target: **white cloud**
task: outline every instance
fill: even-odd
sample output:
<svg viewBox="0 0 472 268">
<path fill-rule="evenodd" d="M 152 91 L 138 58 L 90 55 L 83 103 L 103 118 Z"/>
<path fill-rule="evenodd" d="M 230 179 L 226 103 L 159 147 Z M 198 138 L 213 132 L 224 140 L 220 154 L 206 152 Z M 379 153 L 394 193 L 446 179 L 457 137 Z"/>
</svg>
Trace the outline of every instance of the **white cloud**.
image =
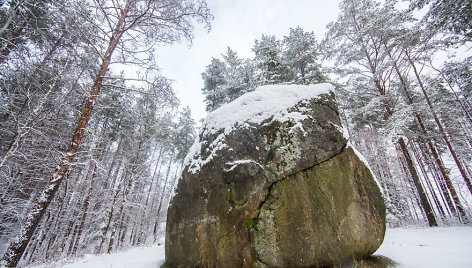
<svg viewBox="0 0 472 268">
<path fill-rule="evenodd" d="M 212 24 L 212 29 L 209 34 L 200 26 L 196 27 L 192 48 L 188 43 L 178 44 L 157 49 L 157 61 L 165 76 L 175 81 L 174 86 L 181 101 L 184 106 L 190 106 L 194 117 L 197 120 L 206 116 L 203 98 L 201 91 L 202 85 L 201 74 L 209 63 L 212 57 L 218 57 L 225 52 L 228 45 L 242 57 L 253 57 L 251 50 L 255 40 L 263 34 L 275 35 L 280 38 L 289 32 L 290 27 L 300 26 L 306 31 L 314 31 L 319 40 L 323 37 L 326 25 L 337 18 L 339 0 L 207 0 L 212 13 L 215 18 Z"/>
</svg>

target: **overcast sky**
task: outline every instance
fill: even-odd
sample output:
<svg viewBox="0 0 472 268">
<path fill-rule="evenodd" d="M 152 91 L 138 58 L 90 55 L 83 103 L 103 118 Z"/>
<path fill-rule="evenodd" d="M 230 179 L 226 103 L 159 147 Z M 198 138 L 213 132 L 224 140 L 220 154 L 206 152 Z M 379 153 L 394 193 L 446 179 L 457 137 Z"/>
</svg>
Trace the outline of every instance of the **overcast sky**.
<svg viewBox="0 0 472 268">
<path fill-rule="evenodd" d="M 175 81 L 173 85 L 183 106 L 189 106 L 196 121 L 206 116 L 204 100 L 201 90 L 203 86 L 201 74 L 210 62 L 212 57 L 220 57 L 222 53 L 225 53 L 228 46 L 237 52 L 240 57 L 250 58 L 254 56 L 251 50 L 255 40 L 260 38 L 262 34 L 274 35 L 280 38 L 289 33 L 290 27 L 300 26 L 306 31 L 314 31 L 319 41 L 322 39 L 325 32 L 325 28 L 328 23 L 335 20 L 339 10 L 338 5 L 341 0 L 206 0 L 214 17 L 210 33 L 199 26 L 195 28 L 193 44 L 190 48 L 188 43 L 178 44 L 157 49 L 157 62 L 164 76 Z"/>
</svg>

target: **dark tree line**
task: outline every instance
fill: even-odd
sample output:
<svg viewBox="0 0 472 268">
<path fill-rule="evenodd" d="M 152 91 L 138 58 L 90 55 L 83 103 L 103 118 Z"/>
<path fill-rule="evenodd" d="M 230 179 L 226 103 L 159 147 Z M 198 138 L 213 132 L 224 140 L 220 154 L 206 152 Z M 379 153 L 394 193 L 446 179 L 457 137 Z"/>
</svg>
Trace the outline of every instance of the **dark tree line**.
<svg viewBox="0 0 472 268">
<path fill-rule="evenodd" d="M 205 2 L 197 0 L 166 0 L 162 1 L 130 0 L 117 1 L 95 0 L 86 1 L 13 0 L 2 2 L 0 6 L 0 205 L 0 239 L 3 265 L 10 267 L 83 254 L 107 252 L 129 246 L 155 242 L 165 220 L 165 210 L 184 156 L 195 134 L 189 108 L 180 108 L 169 81 L 160 75 L 155 65 L 153 50 L 156 44 L 169 44 L 185 39 L 190 40 L 194 22 L 204 22 L 208 27 L 211 16 Z"/>
</svg>

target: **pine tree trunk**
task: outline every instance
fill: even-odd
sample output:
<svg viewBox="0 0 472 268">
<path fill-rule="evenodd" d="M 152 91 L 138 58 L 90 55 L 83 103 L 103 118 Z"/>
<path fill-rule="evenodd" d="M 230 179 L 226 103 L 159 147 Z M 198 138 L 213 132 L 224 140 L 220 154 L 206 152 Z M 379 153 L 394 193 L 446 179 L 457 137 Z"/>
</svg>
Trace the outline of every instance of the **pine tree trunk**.
<svg viewBox="0 0 472 268">
<path fill-rule="evenodd" d="M 400 165 L 402 171 L 405 176 L 401 176 L 400 178 L 404 183 L 406 186 L 403 188 L 407 190 L 406 192 L 406 196 L 409 200 L 407 202 L 409 210 L 409 214 L 410 214 L 413 220 L 419 220 L 415 209 L 414 208 L 414 204 L 417 203 L 419 207 L 420 206 L 421 206 L 417 200 L 417 196 L 415 194 L 415 190 L 413 190 L 413 188 L 410 177 L 411 177 L 407 167 L 406 166 L 406 162 L 402 152 L 398 143 L 396 143 L 395 146 L 398 161 Z M 412 212 L 413 209 L 414 215 Z"/>
<path fill-rule="evenodd" d="M 440 159 L 439 155 L 435 147 L 429 139 L 427 143 L 431 151 L 432 156 L 442 175 L 446 183 L 446 185 L 453 198 L 454 203 L 462 218 L 466 219 L 465 213 L 461 203 L 457 196 L 456 190 L 453 186 L 448 174 L 447 173 L 443 163 Z M 409 105 L 413 105 L 413 100 L 411 97 L 405 82 L 401 74 L 397 65 L 396 61 L 394 61 L 394 68 L 397 74 L 402 85 L 403 90 L 407 97 Z M 426 129 L 422 120 L 419 114 L 415 112 L 415 116 L 418 124 L 425 138 L 427 135 Z M 393 61 L 393 59 L 389 52 L 390 57 Z M 451 208 L 453 204 L 449 204 Z M 416 68 L 415 71 L 416 74 Z"/>
<path fill-rule="evenodd" d="M 419 198 L 424 210 L 430 227 L 436 226 L 438 225 L 434 216 L 433 212 L 423 188 L 413 162 L 403 138 L 397 140 L 403 154 L 410 174 L 418 193 Z M 364 40 L 361 39 L 361 45 L 365 56 L 369 64 L 370 71 L 376 88 L 380 95 L 384 96 L 386 95 L 386 91 L 378 77 L 376 65 L 372 59 L 366 47 Z M 393 113 L 388 103 L 383 103 L 384 115 L 385 119 L 388 119 Z M 353 15 L 353 21 L 357 32 L 361 32 L 361 27 L 357 21 L 356 17 Z M 377 50 L 377 55 L 379 52 Z"/>
<path fill-rule="evenodd" d="M 110 210 L 105 228 L 103 231 L 100 243 L 96 246 L 95 250 L 95 254 L 103 253 L 102 252 L 103 245 L 107 238 L 108 232 L 110 229 L 112 224 L 112 220 L 114 213 L 115 205 L 118 199 L 121 189 L 117 189 L 116 193 L 113 193 L 119 172 L 121 168 L 123 161 L 123 157 L 118 158 L 117 156 L 121 149 L 123 142 L 123 138 L 120 138 L 117 149 L 114 154 L 114 158 L 108 173 L 107 177 L 106 182 L 113 181 L 109 184 L 105 185 L 104 189 L 109 189 L 111 195 L 106 199 L 112 199 L 112 204 L 111 202 Z M 111 174 L 115 165 L 117 166 L 113 175 Z M 119 163 L 116 165 L 117 160 Z"/>
<path fill-rule="evenodd" d="M 425 150 L 421 149 L 423 156 L 430 171 L 433 176 L 437 189 L 439 189 L 442 201 L 442 205 L 443 203 L 448 213 L 448 215 L 456 215 L 456 211 L 454 206 L 449 192 L 440 171 L 438 171 L 438 167 L 433 163 L 435 161 L 431 160 L 431 156 L 429 152 L 425 152 Z M 425 148 L 428 145 L 424 144 Z"/>
<path fill-rule="evenodd" d="M 51 178 L 38 199 L 29 213 L 26 223 L 22 227 L 18 237 L 10 245 L 3 257 L 2 264 L 8 267 L 16 267 L 42 218 L 46 210 L 50 204 L 73 160 L 81 142 L 91 116 L 94 105 L 102 87 L 103 78 L 106 74 L 112 57 L 113 52 L 118 44 L 120 39 L 124 32 L 125 19 L 130 7 L 129 0 L 122 11 L 114 30 L 100 68 L 95 80 L 89 96 L 82 111 L 79 121 L 71 142 L 65 156 L 57 167 Z"/>
<path fill-rule="evenodd" d="M 470 193 L 472 194 L 472 183 L 456 153 L 451 144 L 439 119 L 439 118 L 434 110 L 434 108 L 425 89 L 415 64 L 411 58 L 408 51 L 404 51 L 415 74 L 416 78 L 424 96 L 436 123 L 442 136 L 445 141 L 448 148 L 467 186 Z"/>
<path fill-rule="evenodd" d="M 157 239 L 157 234 L 158 226 L 160 218 L 160 214 L 162 207 L 163 201 L 165 196 L 167 183 L 168 182 L 168 178 L 171 166 L 174 159 L 174 152 L 173 152 L 169 162 L 169 165 L 167 170 L 164 184 L 161 196 L 160 201 L 158 205 L 157 214 L 157 218 L 155 222 L 153 231 L 154 237 L 154 243 Z"/>
<path fill-rule="evenodd" d="M 93 172 L 91 179 L 90 186 L 87 193 L 86 197 L 84 201 L 84 205 L 82 209 L 82 215 L 79 227 L 78 226 L 78 231 L 74 244 L 73 249 L 71 254 L 74 255 L 76 254 L 78 249 L 83 230 L 85 223 L 90 202 L 90 198 L 94 185 L 94 180 L 96 176 L 97 169 L 97 165 L 95 162 Z"/>
<path fill-rule="evenodd" d="M 423 160 L 419 152 L 415 143 L 414 144 L 413 142 L 411 147 L 416 158 L 416 160 L 425 179 L 425 181 L 431 194 L 431 196 L 437 209 L 442 217 L 444 218 L 445 214 L 440 202 L 439 201 L 433 187 L 432 186 L 427 172 L 424 166 Z"/>
<path fill-rule="evenodd" d="M 142 214 L 141 219 L 139 226 L 139 228 L 137 244 L 141 244 L 145 240 L 144 235 L 144 229 L 143 225 L 145 224 L 146 212 L 148 212 L 148 207 L 150 199 L 151 194 L 153 190 L 155 181 L 159 178 L 155 175 L 157 175 L 157 171 L 163 151 L 163 146 L 161 146 L 159 152 L 155 167 L 153 173 L 149 190 L 146 196 L 145 201 L 144 210 Z"/>
<path fill-rule="evenodd" d="M 107 248 L 107 252 L 109 255 L 112 251 L 113 247 L 116 237 L 116 230 L 117 232 L 116 221 L 113 225 L 112 232 L 109 243 Z M 121 222 L 122 220 L 124 205 L 124 203 L 122 203 L 120 207 L 120 209 L 118 213 L 118 222 Z"/>
<path fill-rule="evenodd" d="M 417 172 L 413 161 L 406 145 L 403 138 L 400 138 L 398 141 L 401 151 L 404 156 L 406 163 L 408 169 L 412 179 L 415 187 L 417 191 L 420 203 L 426 215 L 426 218 L 430 227 L 438 226 L 437 222 L 434 216 L 434 213 L 428 200 L 425 192 L 421 184 L 420 179 Z M 381 87 L 381 83 L 375 78 L 375 84 L 378 90 L 381 95 L 385 95 L 385 90 Z M 387 104 L 384 105 L 385 111 L 385 116 L 386 118 L 390 117 L 393 113 L 390 108 Z"/>
<path fill-rule="evenodd" d="M 104 229 L 101 241 L 95 250 L 95 254 L 97 254 L 101 253 L 101 250 L 105 241 L 106 241 L 107 234 L 111 226 L 114 210 L 114 206 L 115 204 L 120 191 L 117 191 L 113 198 L 113 199 L 107 221 L 107 224 Z"/>
<path fill-rule="evenodd" d="M 124 224 L 124 210 L 128 197 L 129 193 L 131 189 L 133 180 L 132 181 L 133 171 L 129 170 L 135 168 L 133 167 L 129 168 L 129 165 L 128 165 L 122 177 L 125 179 L 120 183 L 122 188 L 123 194 L 123 200 L 121 201 L 120 208 L 118 213 L 117 222 L 111 223 L 113 227 L 112 230 L 112 234 L 108 246 L 107 251 L 108 255 L 112 251 L 115 244 L 115 239 L 119 242 L 123 240 L 121 235 L 123 230 Z M 117 230 L 118 232 L 118 237 L 117 234 Z M 120 192 L 120 190 L 117 191 Z M 116 201 L 116 199 L 113 200 Z M 111 216 L 110 219 L 111 221 Z"/>
<path fill-rule="evenodd" d="M 54 226 L 48 231 L 50 231 L 50 235 L 48 235 L 48 239 L 47 246 L 45 250 L 45 259 L 49 259 L 50 251 L 58 236 L 59 226 L 61 216 L 62 218 L 64 205 L 66 203 L 65 200 L 62 200 L 58 203 L 60 204 L 59 209 L 55 216 L 55 221 Z M 67 192 L 67 183 L 66 183 L 64 188 L 65 190 L 64 199 L 65 199 Z"/>
<path fill-rule="evenodd" d="M 96 161 L 93 161 L 92 173 L 90 177 L 90 185 L 86 195 L 82 209 L 82 215 L 79 226 L 77 235 L 75 238 L 75 240 L 71 255 L 75 256 L 79 247 L 79 246 L 86 220 L 92 192 L 95 186 L 95 180 L 97 176 L 97 162 L 101 162 L 108 152 L 109 146 L 105 144 L 104 148 L 100 150 L 100 155 L 98 156 Z M 99 140 L 103 138 L 108 125 L 108 118 L 106 118 L 101 129 L 101 133 L 98 138 Z M 97 121 L 97 131 L 98 129 L 99 121 Z M 92 156 L 93 159 L 93 152 Z"/>
<path fill-rule="evenodd" d="M 425 192 L 422 186 L 410 154 L 404 141 L 402 137 L 398 141 L 401 150 L 405 158 L 406 163 L 416 189 L 420 200 L 419 200 L 425 212 L 428 223 L 430 227 L 438 226 L 436 219 L 435 219 L 433 211 L 429 203 Z"/>
</svg>

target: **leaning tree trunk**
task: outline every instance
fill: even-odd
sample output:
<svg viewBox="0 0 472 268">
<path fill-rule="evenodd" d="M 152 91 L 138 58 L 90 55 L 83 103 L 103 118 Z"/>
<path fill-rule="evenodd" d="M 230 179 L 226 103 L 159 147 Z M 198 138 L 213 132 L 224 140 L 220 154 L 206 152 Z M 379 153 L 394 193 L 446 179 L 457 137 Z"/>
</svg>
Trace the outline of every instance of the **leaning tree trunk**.
<svg viewBox="0 0 472 268">
<path fill-rule="evenodd" d="M 413 154 L 415 157 L 421 172 L 422 172 L 424 179 L 425 183 L 429 190 L 431 195 L 431 198 L 437 209 L 439 213 L 442 217 L 445 216 L 443 210 L 432 185 L 429 178 L 428 174 L 424 166 L 423 160 L 420 155 L 416 146 L 415 142 L 411 142 L 411 146 Z"/>
<path fill-rule="evenodd" d="M 41 194 L 30 211 L 26 219 L 26 224 L 22 227 L 18 236 L 10 245 L 3 257 L 2 264 L 8 267 L 16 267 L 33 235 L 44 214 L 58 189 L 73 160 L 81 142 L 90 119 L 93 108 L 96 100 L 102 87 L 103 78 L 106 74 L 112 57 L 113 52 L 117 46 L 125 30 L 125 20 L 130 8 L 130 2 L 128 1 L 120 16 L 114 29 L 105 54 L 102 61 L 101 67 L 96 77 L 89 96 L 83 109 L 76 129 L 73 136 L 72 140 L 64 157 L 56 169 L 49 181 L 45 186 Z"/>
<path fill-rule="evenodd" d="M 438 225 L 434 216 L 434 213 L 428 200 L 425 192 L 422 186 L 417 172 L 413 161 L 405 143 L 403 138 L 398 139 L 398 143 L 404 156 L 409 172 L 413 181 L 419 197 L 422 206 L 427 218 L 430 227 L 436 226 Z M 377 70 L 377 66 L 376 58 L 372 59 L 372 54 L 369 53 L 366 42 L 361 38 L 360 40 L 361 44 L 360 44 L 369 66 L 368 67 L 373 79 L 375 86 L 378 91 L 380 95 L 385 96 L 386 92 L 385 88 L 379 79 Z M 387 102 L 383 103 L 384 114 L 385 120 L 392 116 L 393 112 Z M 362 29 L 355 16 L 353 16 L 353 22 L 357 33 L 361 33 Z M 380 54 L 379 47 L 376 47 L 376 50 L 374 56 Z"/>
<path fill-rule="evenodd" d="M 458 210 L 460 215 L 455 215 L 461 218 L 467 222 L 467 217 L 460 201 L 457 195 L 457 193 L 452 183 L 443 163 L 440 158 L 439 154 L 436 149 L 431 140 L 429 140 L 426 142 L 431 151 L 432 156 L 442 175 L 446 183 L 446 185 L 454 201 L 454 203 Z M 408 101 L 408 105 L 414 105 L 413 100 L 409 92 L 405 81 L 402 74 L 400 72 L 398 65 L 389 52 L 388 53 L 389 57 L 393 60 L 394 68 L 396 73 L 399 78 L 401 84 Z M 418 113 L 414 112 L 415 117 L 423 135 L 427 138 L 427 131 L 422 119 Z M 414 69 L 416 74 L 419 80 L 419 78 L 415 68 Z M 454 208 L 450 203 L 449 205 L 453 210 Z"/>
<path fill-rule="evenodd" d="M 400 138 L 398 141 L 401 151 L 404 157 L 406 162 L 407 168 L 410 174 L 418 194 L 420 203 L 426 215 L 427 220 L 430 227 L 438 226 L 436 219 L 435 220 L 434 212 L 427 198 L 427 196 L 422 185 L 418 174 L 411 156 L 409 152 L 406 144 L 403 138 Z M 393 113 L 390 108 L 387 104 L 384 105 L 385 113 L 386 117 L 390 117 Z M 381 89 L 380 82 L 377 80 L 375 80 L 376 87 L 377 87 L 381 95 L 385 95 L 385 91 Z"/>
<path fill-rule="evenodd" d="M 418 194 L 420 203 L 426 215 L 427 220 L 430 227 L 438 226 L 437 222 L 434 215 L 434 212 L 427 198 L 427 196 L 422 185 L 418 174 L 411 156 L 409 152 L 406 144 L 403 138 L 400 138 L 398 141 L 401 151 L 404 156 L 406 163 L 408 169 Z M 383 89 L 379 80 L 375 79 L 375 83 L 376 87 L 381 95 L 385 95 L 385 90 Z M 393 113 L 388 104 L 384 104 L 385 114 L 386 118 L 390 117 Z M 375 73 L 375 70 L 372 71 Z"/>
<path fill-rule="evenodd" d="M 435 218 L 434 213 L 427 198 L 426 194 L 422 186 L 411 156 L 403 139 L 404 138 L 400 138 L 398 142 L 403 155 L 404 155 L 407 166 L 412 178 L 413 182 L 418 194 L 420 201 L 422 207 L 425 213 L 430 227 L 438 226 L 437 222 Z"/>
<path fill-rule="evenodd" d="M 444 140 L 457 166 L 467 186 L 470 193 L 472 194 L 472 185 L 471 180 L 466 172 L 453 147 L 447 136 L 440 120 L 436 113 L 427 93 L 415 64 L 411 58 L 409 52 L 405 51 L 405 55 L 406 55 L 409 62 L 412 67 L 418 82 L 423 94 L 432 114 L 435 121 Z"/>
</svg>

